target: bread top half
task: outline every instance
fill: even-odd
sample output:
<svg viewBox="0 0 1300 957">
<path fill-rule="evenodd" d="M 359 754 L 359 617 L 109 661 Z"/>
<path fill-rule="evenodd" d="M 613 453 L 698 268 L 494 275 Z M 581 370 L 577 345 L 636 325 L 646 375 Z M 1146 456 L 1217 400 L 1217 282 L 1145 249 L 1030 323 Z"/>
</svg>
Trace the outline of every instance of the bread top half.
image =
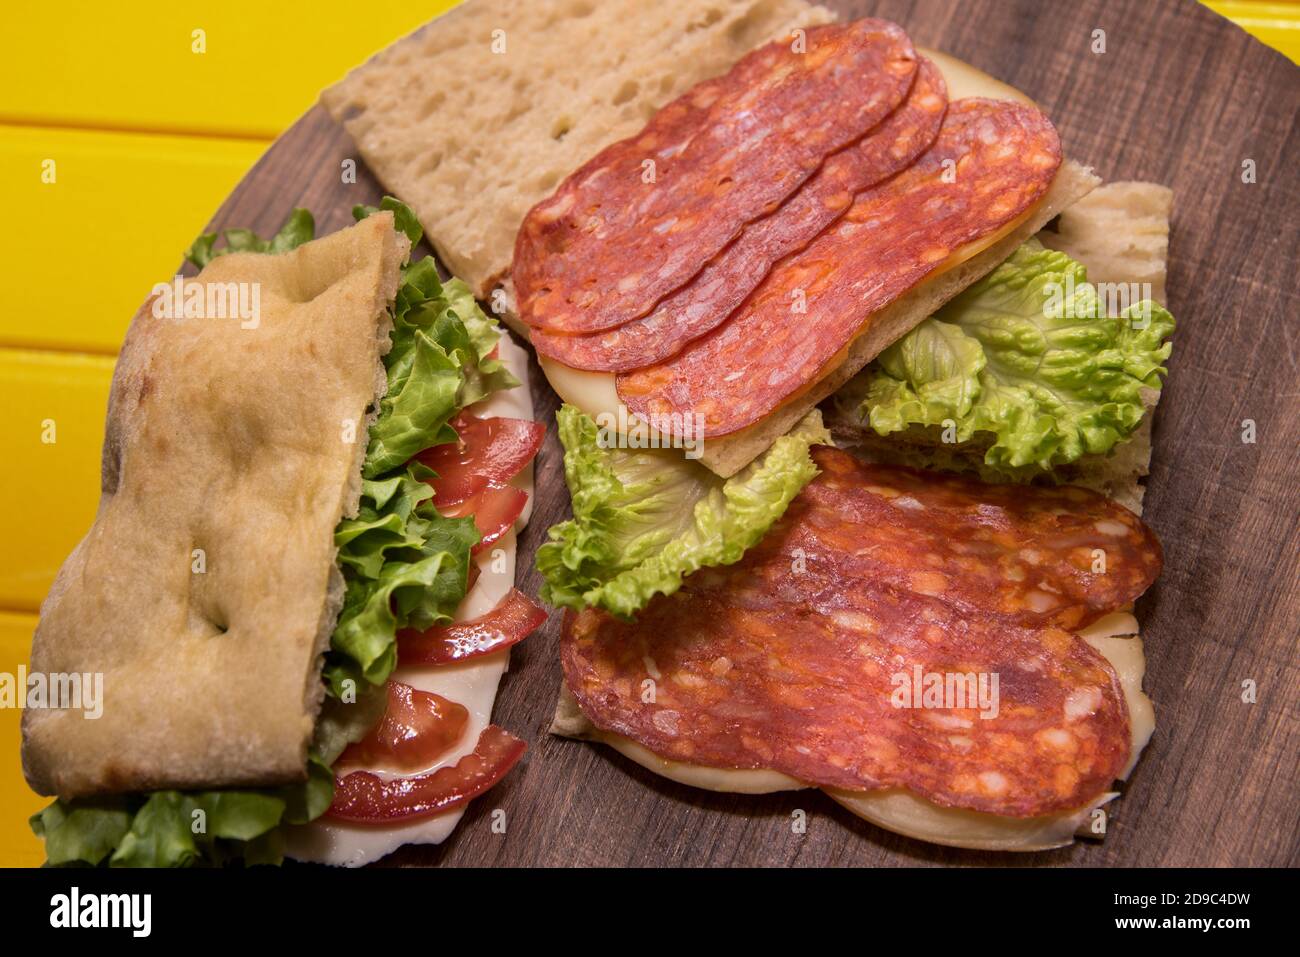
<svg viewBox="0 0 1300 957">
<path fill-rule="evenodd" d="M 23 717 L 23 770 L 35 791 L 64 797 L 157 789 L 263 785 L 301 779 L 306 774 L 306 752 L 322 697 L 321 659 L 342 600 L 342 580 L 335 564 L 334 526 L 357 510 L 369 411 L 387 385 L 381 358 L 389 347 L 389 312 L 409 245 L 386 212 L 283 255 L 240 253 L 218 257 L 183 287 L 185 300 L 201 295 L 203 316 L 186 315 L 181 301 L 159 310 L 155 294 L 132 320 L 114 375 L 108 409 L 100 504 L 92 528 L 63 565 L 44 604 L 33 647 L 32 672 L 103 681 L 98 717 L 83 708 L 28 708 Z M 254 309 L 221 319 L 205 304 L 233 291 Z"/>
</svg>

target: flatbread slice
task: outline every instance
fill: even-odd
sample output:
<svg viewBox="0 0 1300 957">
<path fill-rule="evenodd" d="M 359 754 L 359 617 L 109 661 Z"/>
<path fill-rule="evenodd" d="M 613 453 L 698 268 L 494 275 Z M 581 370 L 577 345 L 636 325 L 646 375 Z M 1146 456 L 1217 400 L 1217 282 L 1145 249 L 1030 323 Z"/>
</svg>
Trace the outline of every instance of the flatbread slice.
<svg viewBox="0 0 1300 957">
<path fill-rule="evenodd" d="M 323 692 L 320 663 L 343 597 L 333 536 L 338 520 L 357 511 L 369 412 L 387 386 L 381 356 L 389 349 L 389 312 L 409 243 L 395 231 L 392 214 L 382 213 L 283 255 L 233 254 L 217 258 L 183 288 L 209 295 L 241 287 L 258 307 L 255 318 L 156 318 L 151 297 L 132 320 L 116 369 L 109 401 L 100 504 L 94 525 L 63 566 L 42 609 L 32 655 L 32 672 L 103 674 L 103 716 L 90 720 L 79 710 L 28 709 L 23 715 L 23 770 L 35 791 L 65 798 L 102 793 L 276 784 L 305 778 L 308 744 Z"/>
<path fill-rule="evenodd" d="M 1063 252 L 1088 265 L 1089 281 L 1095 284 L 1137 284 L 1139 291 L 1138 298 L 1150 298 L 1162 305 L 1166 304 L 1165 289 L 1166 265 L 1173 198 L 1172 190 L 1159 184 L 1136 181 L 1122 181 L 1104 184 L 1061 214 L 1055 231 L 1046 231 L 1039 237 L 1046 246 Z"/>
</svg>

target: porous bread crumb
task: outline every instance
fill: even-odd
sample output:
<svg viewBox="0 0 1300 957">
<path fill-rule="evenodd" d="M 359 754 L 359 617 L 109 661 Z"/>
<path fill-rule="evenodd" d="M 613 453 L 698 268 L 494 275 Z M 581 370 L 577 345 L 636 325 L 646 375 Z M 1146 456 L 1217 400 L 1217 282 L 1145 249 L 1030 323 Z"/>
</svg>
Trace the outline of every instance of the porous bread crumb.
<svg viewBox="0 0 1300 957">
<path fill-rule="evenodd" d="M 1160 304 L 1165 305 L 1165 277 L 1173 194 L 1168 187 L 1148 182 L 1124 181 L 1105 184 L 1062 213 L 1055 231 L 1044 231 L 1039 237 L 1047 247 L 1064 252 L 1087 266 L 1089 282 L 1113 284 L 1149 284 L 1149 297 Z"/>
</svg>

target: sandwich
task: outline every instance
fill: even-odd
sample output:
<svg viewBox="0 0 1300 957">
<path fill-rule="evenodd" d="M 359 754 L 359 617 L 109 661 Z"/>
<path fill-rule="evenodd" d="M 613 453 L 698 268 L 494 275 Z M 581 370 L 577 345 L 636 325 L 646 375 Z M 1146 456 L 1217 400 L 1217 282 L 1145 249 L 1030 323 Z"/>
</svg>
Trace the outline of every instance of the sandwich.
<svg viewBox="0 0 1300 957">
<path fill-rule="evenodd" d="M 452 106 L 398 103 L 395 77 L 462 75 L 458 39 L 501 21 L 502 4 L 473 0 L 362 66 L 322 98 L 387 186 L 408 196 L 446 261 L 473 263 L 475 292 L 532 346 L 563 406 L 557 417 L 574 517 L 554 527 L 537 555 L 544 601 L 565 610 L 559 651 L 565 677 L 552 731 L 605 744 L 660 775 L 699 788 L 745 792 L 817 787 L 862 818 L 917 839 L 973 849 L 1038 850 L 1105 833 L 1105 806 L 1134 767 L 1154 727 L 1133 603 L 1159 577 L 1161 545 L 1138 515 L 1173 322 L 1162 301 L 1171 195 L 1156 184 L 1107 183 L 1064 153 L 1055 125 L 1027 96 L 940 52 L 915 47 L 903 27 L 873 18 L 841 23 L 819 6 L 739 3 L 601 4 L 590 21 L 538 3 L 524 16 L 550 19 L 549 32 L 513 31 L 509 70 L 556 76 L 555 54 L 579 43 L 610 63 L 571 65 L 565 102 L 476 114 L 476 132 L 507 136 L 542 175 L 508 178 L 492 229 L 441 224 L 454 178 L 493 177 L 472 148 L 439 143 L 436 162 L 417 160 L 424 130 L 453 126 Z M 728 39 L 710 45 L 708 30 L 725 22 Z M 626 55 L 653 41 L 656 57 Z"/>
<path fill-rule="evenodd" d="M 286 856 L 339 864 L 364 864 L 406 843 L 436 843 L 451 831 L 468 801 L 492 787 L 521 758 L 525 744 L 489 721 L 493 698 L 512 646 L 545 617 L 513 584 L 514 528 L 526 515 L 531 468 L 544 429 L 532 421 L 522 358 L 460 280 L 441 281 L 431 258 L 409 260 L 422 232 L 410 208 L 386 197 L 380 207 L 356 207 L 356 225 L 316 240 L 312 215 L 298 209 L 271 240 L 239 228 L 200 237 L 187 254 L 198 275 L 161 284 L 133 319 L 117 364 L 108 408 L 100 506 L 92 528 L 63 565 L 41 610 L 32 653 L 33 673 L 102 675 L 102 714 L 55 706 L 23 713 L 22 767 L 33 790 L 57 798 L 31 820 L 52 865 L 163 866 L 278 863 Z"/>
</svg>

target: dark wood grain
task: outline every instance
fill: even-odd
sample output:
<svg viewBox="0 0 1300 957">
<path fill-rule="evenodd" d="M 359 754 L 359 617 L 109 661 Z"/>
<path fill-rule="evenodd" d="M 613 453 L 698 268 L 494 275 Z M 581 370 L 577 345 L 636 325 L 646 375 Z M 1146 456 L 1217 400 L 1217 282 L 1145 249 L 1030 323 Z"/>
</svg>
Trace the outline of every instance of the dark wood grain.
<svg viewBox="0 0 1300 957">
<path fill-rule="evenodd" d="M 1300 73 L 1289 62 L 1192 0 L 1093 2 L 1078 0 L 886 0 L 876 3 L 831 3 L 845 13 L 884 16 L 903 24 L 917 43 L 945 50 L 1028 92 L 1054 118 L 1070 156 L 1093 165 L 1105 179 L 1149 179 L 1172 185 L 1176 198 L 1168 284 L 1170 305 L 1179 322 L 1169 381 L 1159 408 L 1156 446 L 1145 517 L 1165 543 L 1164 577 L 1139 605 L 1148 662 L 1146 687 L 1157 707 L 1157 733 L 1112 813 L 1107 840 L 1036 855 L 992 855 L 934 847 L 890 834 L 856 819 L 815 790 L 758 797 L 706 793 L 671 784 L 606 749 L 547 735 L 559 677 L 556 618 L 517 648 L 497 703 L 496 721 L 530 742 L 526 760 L 487 797 L 475 803 L 453 837 L 439 848 L 406 848 L 386 861 L 395 864 L 516 865 L 1294 865 L 1300 862 L 1300 667 L 1297 663 L 1300 557 L 1300 410 L 1297 174 Z M 382 189 L 361 167 L 355 185 L 341 182 L 341 162 L 358 156 L 347 135 L 316 107 L 276 142 L 217 213 L 212 225 L 274 229 L 294 205 L 314 210 L 321 233 L 347 225 L 353 203 L 376 201 Z M 557 401 L 534 365 L 533 388 L 538 417 L 552 424 L 537 466 L 535 515 L 520 539 L 520 587 L 535 595 L 540 583 L 531 560 L 549 525 L 569 515 L 553 419 Z M 507 833 L 493 834 L 489 811 L 499 807 L 507 813 Z M 806 834 L 792 833 L 791 812 L 798 807 L 809 814 Z M 1245 159 L 1255 160 L 1258 182 L 1241 182 Z M 1242 702 L 1243 681 L 1257 683 L 1257 703 Z M 1089 49 L 1098 28 L 1107 34 L 1104 55 Z M 1242 443 L 1245 419 L 1256 422 L 1257 442 Z"/>
</svg>

